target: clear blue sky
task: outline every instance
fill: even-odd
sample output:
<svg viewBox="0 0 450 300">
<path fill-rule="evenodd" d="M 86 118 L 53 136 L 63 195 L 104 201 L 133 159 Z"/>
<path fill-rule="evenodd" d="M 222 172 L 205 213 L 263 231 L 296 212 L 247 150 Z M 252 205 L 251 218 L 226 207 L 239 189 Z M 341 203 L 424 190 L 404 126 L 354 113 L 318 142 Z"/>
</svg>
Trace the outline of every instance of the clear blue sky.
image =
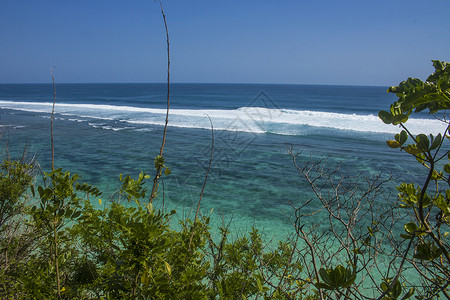
<svg viewBox="0 0 450 300">
<path fill-rule="evenodd" d="M 340 84 L 355 85 L 394 85 L 410 76 L 424 79 L 432 70 L 431 58 L 450 61 L 450 0 L 354 0 L 282 0 L 278 1 L 254 0 L 203 1 L 169 0 L 163 2 L 168 22 L 171 44 L 172 82 Z M 53 65 L 57 83 L 102 82 L 165 82 L 166 76 L 165 31 L 158 4 L 150 0 L 119 1 L 113 0 L 1 0 L 0 5 L 0 83 L 51 83 L 50 69 Z"/>
</svg>

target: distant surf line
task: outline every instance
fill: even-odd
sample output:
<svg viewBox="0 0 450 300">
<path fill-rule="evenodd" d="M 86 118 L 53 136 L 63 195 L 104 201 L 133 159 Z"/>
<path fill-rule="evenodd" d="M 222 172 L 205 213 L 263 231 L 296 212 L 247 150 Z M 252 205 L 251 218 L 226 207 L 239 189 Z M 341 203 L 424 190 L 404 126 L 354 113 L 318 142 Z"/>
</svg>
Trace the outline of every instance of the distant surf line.
<svg viewBox="0 0 450 300">
<path fill-rule="evenodd" d="M 207 115 L 213 120 L 215 130 L 257 133 L 257 134 L 270 133 L 284 135 L 303 135 L 306 128 L 325 128 L 337 130 L 373 133 L 398 133 L 399 129 L 394 126 L 385 124 L 374 114 L 349 114 L 321 111 L 257 107 L 242 107 L 235 109 L 172 109 L 169 125 L 173 127 L 211 129 Z M 86 118 L 118 121 L 142 126 L 149 125 L 163 126 L 166 109 L 100 104 L 83 104 L 57 103 L 55 110 L 56 114 Z M 0 108 L 45 114 L 50 113 L 52 102 L 44 102 L 8 101 L 2 100 L 0 104 Z M 436 134 L 445 130 L 446 124 L 434 119 L 417 119 L 411 118 L 407 124 L 410 131 L 415 134 L 422 133 L 429 133 Z"/>
</svg>

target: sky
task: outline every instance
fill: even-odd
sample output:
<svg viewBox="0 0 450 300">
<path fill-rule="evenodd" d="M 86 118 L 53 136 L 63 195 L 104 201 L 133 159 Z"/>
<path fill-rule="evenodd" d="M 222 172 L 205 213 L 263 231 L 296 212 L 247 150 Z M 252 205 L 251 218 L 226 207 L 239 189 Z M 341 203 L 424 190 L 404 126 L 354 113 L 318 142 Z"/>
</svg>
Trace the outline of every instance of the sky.
<svg viewBox="0 0 450 300">
<path fill-rule="evenodd" d="M 226 1 L 186 0 L 162 0 L 168 24 L 170 40 L 171 82 L 196 83 L 262 83 L 295 84 L 371 85 L 386 86 L 395 85 L 409 77 L 425 79 L 433 70 L 431 59 L 450 61 L 450 0 L 354 0 L 278 0 L 230 0 Z M 51 83 L 50 69 L 52 69 L 57 83 L 142 83 L 165 82 L 167 69 L 166 36 L 159 4 L 151 0 L 118 1 L 114 0 L 1 0 L 0 5 L 0 83 Z"/>
</svg>

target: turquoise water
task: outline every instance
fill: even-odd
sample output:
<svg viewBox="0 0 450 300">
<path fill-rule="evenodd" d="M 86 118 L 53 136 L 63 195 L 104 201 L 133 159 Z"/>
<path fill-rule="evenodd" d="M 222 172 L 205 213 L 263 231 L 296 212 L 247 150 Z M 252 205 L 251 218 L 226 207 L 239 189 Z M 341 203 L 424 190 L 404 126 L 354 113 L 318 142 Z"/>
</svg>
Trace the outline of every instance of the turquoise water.
<svg viewBox="0 0 450 300">
<path fill-rule="evenodd" d="M 388 148 L 384 142 L 400 129 L 382 123 L 377 116 L 379 110 L 387 108 L 396 98 L 386 92 L 385 87 L 319 86 L 287 85 L 173 84 L 171 94 L 171 109 L 165 154 L 167 164 L 173 172 L 164 179 L 164 199 L 160 198 L 157 204 L 178 211 L 180 217 L 193 217 L 202 187 L 209 160 L 212 139 L 209 117 L 214 127 L 214 158 L 201 205 L 201 212 L 208 216 L 211 212 L 214 227 L 233 219 L 232 226 L 236 231 L 245 231 L 255 225 L 267 235 L 279 238 L 294 231 L 290 219 L 293 213 L 292 205 L 299 206 L 313 197 L 308 185 L 297 172 L 287 151 L 291 146 L 306 161 L 311 154 L 319 158 L 327 157 L 331 168 L 340 163 L 343 171 L 349 174 L 371 176 L 382 172 L 397 176 L 396 181 L 386 186 L 387 191 L 394 191 L 395 182 L 416 180 L 424 171 L 414 163 L 408 155 Z M 57 86 L 57 99 L 54 129 L 56 167 L 78 172 L 84 180 L 106 191 L 102 199 L 104 204 L 118 187 L 120 173 L 137 176 L 141 170 L 153 176 L 153 159 L 159 152 L 165 114 L 165 84 L 62 84 Z M 18 153 L 28 144 L 30 151 L 37 154 L 43 170 L 50 170 L 50 117 L 53 89 L 52 85 L 0 85 L 0 122 L 3 142 L 7 141 L 13 153 Z M 421 116 L 409 122 L 412 132 L 438 133 L 441 129 L 439 122 Z M 318 201 L 311 201 L 311 210 L 319 207 Z"/>
</svg>

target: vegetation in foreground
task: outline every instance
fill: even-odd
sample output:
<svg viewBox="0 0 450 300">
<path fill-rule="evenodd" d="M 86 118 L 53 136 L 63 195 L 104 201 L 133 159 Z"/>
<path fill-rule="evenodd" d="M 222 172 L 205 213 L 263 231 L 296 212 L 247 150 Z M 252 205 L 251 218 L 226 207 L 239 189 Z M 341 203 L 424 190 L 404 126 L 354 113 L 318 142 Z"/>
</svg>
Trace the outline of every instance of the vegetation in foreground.
<svg viewBox="0 0 450 300">
<path fill-rule="evenodd" d="M 450 63 L 432 61 L 436 70 L 425 82 L 411 78 L 388 90 L 400 97 L 388 110 L 380 112 L 379 116 L 386 123 L 398 126 L 402 129 L 388 145 L 403 150 L 426 168 L 422 183 L 404 183 L 399 186 L 396 202 L 384 197 L 382 186 L 389 179 L 381 175 L 371 178 L 342 174 L 338 168 L 329 169 L 325 161 L 299 161 L 299 156 L 290 151 L 294 165 L 313 190 L 323 206 L 320 212 L 307 211 L 308 203 L 292 204 L 295 215 L 292 219 L 294 235 L 271 249 L 263 240 L 257 229 L 252 229 L 247 235 L 231 239 L 227 226 L 220 228 L 220 239 L 212 239 L 208 217 L 182 220 L 178 226 L 170 226 L 175 213 L 154 209 L 151 201 L 147 203 L 147 189 L 145 181 L 151 177 L 142 172 L 137 178 L 121 176 L 120 201 L 115 201 L 102 209 L 95 208 L 92 203 L 101 202 L 101 190 L 80 181 L 77 174 L 55 169 L 44 175 L 42 184 L 35 184 L 35 165 L 33 161 L 5 159 L 0 167 L 0 293 L 2 299 L 280 299 L 426 299 L 442 297 L 450 298 L 449 282 L 450 162 L 450 153 L 445 145 L 449 138 L 447 110 L 450 106 Z M 411 134 L 406 125 L 409 115 L 425 110 L 446 125 L 445 131 L 437 135 Z M 328 229 L 321 230 L 306 220 L 325 213 Z M 163 156 L 158 156 L 154 163 L 157 170 L 165 169 Z M 395 229 L 403 226 L 404 233 L 398 236 Z"/>
</svg>

